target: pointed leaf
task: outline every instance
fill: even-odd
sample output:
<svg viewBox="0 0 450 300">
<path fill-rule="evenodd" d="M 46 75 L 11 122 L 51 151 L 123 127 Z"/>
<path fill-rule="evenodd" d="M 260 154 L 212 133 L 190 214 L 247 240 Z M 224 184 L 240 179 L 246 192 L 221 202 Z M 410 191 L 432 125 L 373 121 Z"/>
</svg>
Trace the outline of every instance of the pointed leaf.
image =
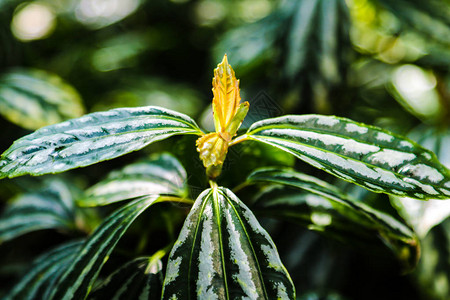
<svg viewBox="0 0 450 300">
<path fill-rule="evenodd" d="M 295 299 L 294 287 L 288 274 L 281 262 L 274 244 L 268 234 L 260 225 L 252 213 L 232 192 L 225 188 L 219 187 L 205 190 L 197 199 L 185 222 L 178 239 L 171 252 L 167 268 L 163 291 L 163 299 L 235 299 L 239 298 L 258 299 Z"/>
<path fill-rule="evenodd" d="M 284 220 L 289 219 L 305 224 L 311 229 L 323 232 L 339 239 L 348 239 L 358 243 L 367 243 L 380 238 L 404 264 L 406 269 L 411 270 L 417 262 L 419 253 L 418 239 L 412 230 L 394 218 L 363 203 L 355 200 L 341 190 L 317 178 L 288 169 L 265 168 L 254 171 L 248 178 L 248 183 L 272 183 L 300 189 L 306 192 L 295 192 L 291 190 L 282 190 L 278 189 L 268 190 L 257 197 L 254 209 L 259 212 L 270 217 L 278 217 Z"/>
<path fill-rule="evenodd" d="M 151 257 L 141 257 L 127 263 L 118 269 L 106 279 L 89 295 L 89 299 L 100 299 L 124 299 L 152 299 L 156 300 L 161 298 L 162 282 L 162 262 L 159 260 L 151 261 Z"/>
<path fill-rule="evenodd" d="M 0 243 L 30 232 L 45 229 L 73 229 L 75 226 L 75 219 L 73 202 L 69 187 L 63 181 L 57 180 L 47 181 L 48 187 L 40 191 L 20 195 L 9 205 L 5 209 L 0 218 Z"/>
<path fill-rule="evenodd" d="M 3 74 L 0 78 L 0 114 L 10 121 L 18 125 L 28 129 L 37 129 L 41 127 L 61 122 L 67 119 L 79 117 L 83 114 L 84 110 L 80 97 L 76 91 L 56 75 L 38 70 L 16 69 Z"/>
<path fill-rule="evenodd" d="M 316 167 L 347 181 L 355 183 L 369 190 L 380 193 L 385 193 L 422 199 L 429 198 L 436 198 L 445 199 L 450 198 L 450 171 L 440 163 L 432 152 L 423 148 L 411 140 L 375 127 L 354 122 L 348 119 L 331 116 L 309 115 L 301 116 L 285 116 L 256 122 L 249 129 L 247 134 L 249 139 L 259 141 L 287 151 L 302 160 Z"/>
<path fill-rule="evenodd" d="M 84 241 L 75 241 L 66 243 L 46 253 L 35 260 L 33 264 L 27 272 L 5 297 L 5 300 L 20 299 L 24 300 L 27 299 L 46 299 L 43 295 L 52 285 L 52 281 L 56 280 L 60 274 L 69 264 Z"/>
<path fill-rule="evenodd" d="M 89 292 L 103 265 L 106 261 L 121 237 L 136 218 L 151 205 L 157 200 L 157 197 L 142 197 L 124 206 L 116 211 L 105 220 L 96 230 L 84 244 L 76 255 L 71 264 L 58 281 L 49 299 L 84 299 Z"/>
<path fill-rule="evenodd" d="M 149 159 L 130 164 L 120 170 L 111 172 L 106 179 L 91 187 L 86 193 L 86 197 L 77 201 L 77 204 L 84 207 L 105 205 L 124 200 L 143 196 L 156 195 L 163 195 L 161 194 L 183 197 L 187 196 L 187 188 L 186 184 L 187 178 L 186 171 L 178 160 L 173 156 L 167 153 L 152 155 Z"/>
<path fill-rule="evenodd" d="M 138 150 L 154 142 L 179 134 L 201 134 L 200 130 L 192 119 L 180 113 L 157 107 L 150 106 L 134 108 L 121 108 L 108 111 L 89 114 L 82 117 L 42 128 L 31 134 L 19 139 L 1 156 L 0 165 L 0 177 L 14 177 L 26 174 L 37 175 L 60 172 L 71 169 L 90 165 L 102 161 L 112 159 L 130 152 Z"/>
</svg>

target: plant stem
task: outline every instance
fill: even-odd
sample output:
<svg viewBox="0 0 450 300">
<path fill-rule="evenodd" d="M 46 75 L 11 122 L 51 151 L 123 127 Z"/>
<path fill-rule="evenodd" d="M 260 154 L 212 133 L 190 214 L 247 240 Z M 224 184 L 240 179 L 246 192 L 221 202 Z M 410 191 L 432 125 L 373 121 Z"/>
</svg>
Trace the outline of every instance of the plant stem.
<svg viewBox="0 0 450 300">
<path fill-rule="evenodd" d="M 247 140 L 248 140 L 248 136 L 245 134 L 243 135 L 242 135 L 236 138 L 230 142 L 229 142 L 228 146 L 230 147 L 234 145 L 244 141 Z"/>
</svg>

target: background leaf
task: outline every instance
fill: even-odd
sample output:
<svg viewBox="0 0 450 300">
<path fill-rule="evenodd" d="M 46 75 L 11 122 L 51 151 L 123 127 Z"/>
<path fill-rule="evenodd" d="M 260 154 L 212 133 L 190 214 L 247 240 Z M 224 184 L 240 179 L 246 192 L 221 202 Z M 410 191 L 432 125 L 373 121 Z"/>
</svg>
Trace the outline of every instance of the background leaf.
<svg viewBox="0 0 450 300">
<path fill-rule="evenodd" d="M 4 210 L 0 218 L 0 243 L 30 232 L 45 229 L 54 229 L 71 230 L 75 228 L 74 195 L 72 195 L 70 187 L 62 180 L 55 179 L 46 181 L 47 187 L 35 192 L 31 192 L 17 196 Z"/>
<path fill-rule="evenodd" d="M 288 169 L 267 168 L 258 170 L 249 175 L 248 183 L 271 183 L 302 190 L 301 192 L 291 189 L 273 188 L 267 188 L 257 196 L 252 206 L 254 211 L 266 217 L 276 217 L 284 220 L 288 219 L 307 226 L 311 230 L 318 231 L 334 238 L 362 246 L 375 245 L 380 247 L 380 241 L 389 248 L 402 263 L 406 270 L 412 270 L 417 263 L 420 251 L 418 239 L 412 230 L 391 216 L 354 199 L 336 187 L 314 177 Z"/>
<path fill-rule="evenodd" d="M 84 112 L 84 108 L 79 95 L 73 88 L 62 80 L 59 76 L 41 70 L 17 69 L 2 74 L 0 77 L 0 114 L 7 119 L 19 126 L 29 129 L 37 129 L 41 127 L 57 123 L 72 118 L 80 117 Z"/>
<path fill-rule="evenodd" d="M 150 299 L 155 300 L 161 298 L 162 282 L 163 282 L 162 271 L 162 263 L 159 259 L 153 260 L 149 257 L 139 257 L 127 263 L 118 269 L 107 278 L 89 295 L 89 299 L 125 299 Z"/>
<path fill-rule="evenodd" d="M 106 261 L 120 239 L 131 224 L 142 212 L 155 202 L 156 197 L 142 197 L 124 206 L 116 211 L 103 222 L 83 245 L 72 261 L 70 265 L 58 281 L 49 299 L 64 299 L 85 298 L 89 292 L 103 265 Z"/>
<path fill-rule="evenodd" d="M 185 170 L 181 164 L 175 157 L 168 153 L 154 154 L 149 158 L 126 166 L 120 170 L 112 171 L 107 178 L 88 189 L 84 198 L 77 201 L 78 206 L 99 206 L 137 197 L 155 195 L 170 195 L 182 197 L 186 197 L 188 192 L 186 184 L 187 179 L 187 175 Z"/>
<path fill-rule="evenodd" d="M 161 108 L 149 106 L 137 108 L 121 108 L 108 111 L 89 114 L 80 118 L 42 128 L 31 134 L 19 139 L 1 156 L 0 165 L 0 177 L 14 177 L 26 174 L 37 175 L 60 172 L 75 168 L 90 165 L 105 160 L 111 159 L 142 148 L 153 142 L 161 140 L 177 134 L 201 134 L 200 130 L 192 119 L 182 114 Z"/>
<path fill-rule="evenodd" d="M 225 188 L 206 189 L 197 199 L 183 226 L 178 239 L 171 252 L 167 268 L 163 291 L 163 299 L 185 299 L 208 298 L 231 299 L 242 297 L 248 297 L 252 299 L 295 299 L 294 287 L 286 270 L 280 261 L 276 248 L 267 232 L 261 227 L 252 213 L 232 192 Z"/>
<path fill-rule="evenodd" d="M 375 127 L 357 123 L 347 119 L 330 116 L 312 115 L 287 116 L 256 122 L 249 129 L 247 134 L 249 139 L 260 141 L 284 150 L 296 156 L 300 159 L 316 167 L 347 181 L 355 183 L 371 191 L 422 199 L 429 198 L 435 198 L 446 199 L 450 197 L 450 172 L 445 166 L 441 165 L 433 153 L 423 148 L 410 140 Z"/>
</svg>

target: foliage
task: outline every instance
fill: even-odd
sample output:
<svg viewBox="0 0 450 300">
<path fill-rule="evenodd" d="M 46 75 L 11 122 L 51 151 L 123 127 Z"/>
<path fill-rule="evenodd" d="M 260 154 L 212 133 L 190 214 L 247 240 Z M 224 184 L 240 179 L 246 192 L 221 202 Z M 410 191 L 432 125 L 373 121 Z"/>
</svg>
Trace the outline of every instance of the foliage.
<svg viewBox="0 0 450 300">
<path fill-rule="evenodd" d="M 450 296 L 449 245 L 450 147 L 450 66 L 448 1 L 322 0 L 182 1 L 104 0 L 100 6 L 89 0 L 46 1 L 0 1 L 0 118 L 1 130 L 0 187 L 1 192 L 0 237 L 0 297 L 7 299 L 156 299 L 229 298 L 275 299 L 446 299 Z M 212 101 L 208 87 L 211 67 L 226 53 L 224 58 L 214 71 Z M 26 27 L 33 13 L 42 26 Z"/>
</svg>

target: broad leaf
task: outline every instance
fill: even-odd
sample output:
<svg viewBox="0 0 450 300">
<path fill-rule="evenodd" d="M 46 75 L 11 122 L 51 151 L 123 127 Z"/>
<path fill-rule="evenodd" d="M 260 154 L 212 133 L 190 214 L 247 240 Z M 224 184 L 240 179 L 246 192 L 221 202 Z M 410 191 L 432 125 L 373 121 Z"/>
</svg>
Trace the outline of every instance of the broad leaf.
<svg viewBox="0 0 450 300">
<path fill-rule="evenodd" d="M 89 299 L 101 299 L 121 299 L 125 300 L 130 299 L 161 299 L 162 281 L 163 283 L 162 270 L 162 263 L 159 259 L 153 260 L 149 257 L 141 257 L 127 263 L 118 269 L 106 279 L 89 295 Z"/>
<path fill-rule="evenodd" d="M 153 155 L 148 159 L 128 165 L 120 170 L 111 172 L 106 179 L 91 187 L 86 193 L 86 197 L 76 202 L 81 206 L 99 206 L 137 197 L 152 195 L 172 195 L 181 197 L 185 197 L 188 193 L 186 184 L 187 178 L 185 169 L 175 157 L 167 153 Z"/>
<path fill-rule="evenodd" d="M 103 222 L 83 245 L 67 269 L 58 281 L 49 299 L 84 299 L 89 292 L 103 265 L 106 261 L 121 237 L 136 218 L 152 204 L 157 200 L 157 197 L 142 197 L 124 206 L 116 211 Z"/>
<path fill-rule="evenodd" d="M 323 181 L 311 176 L 291 170 L 283 169 L 266 168 L 257 170 L 248 176 L 248 183 L 274 183 L 303 190 L 303 192 L 281 189 L 271 189 L 267 190 L 257 197 L 253 207 L 254 210 L 269 217 L 277 217 L 284 220 L 289 219 L 305 225 L 310 229 L 322 232 L 336 238 L 345 240 L 360 244 L 372 243 L 380 238 L 404 264 L 405 268 L 409 270 L 414 267 L 418 260 L 419 250 L 418 240 L 413 231 L 392 217 L 361 202 L 356 201 L 339 189 Z"/>
<path fill-rule="evenodd" d="M 0 218 L 0 243 L 30 232 L 45 229 L 62 229 L 69 230 L 75 228 L 75 221 L 73 201 L 70 189 L 63 181 L 57 180 L 47 181 L 48 187 L 42 190 L 35 192 L 23 194 L 12 200 L 12 203 L 6 207 Z"/>
<path fill-rule="evenodd" d="M 130 152 L 138 150 L 154 142 L 179 134 L 201 134 L 200 130 L 192 119 L 180 113 L 157 107 L 149 106 L 134 108 L 121 108 L 108 111 L 89 114 L 82 117 L 42 128 L 18 140 L 1 156 L 0 165 L 0 177 L 14 177 L 26 174 L 37 175 L 60 172 L 71 169 L 90 165 L 102 161 L 115 158 Z"/>
<path fill-rule="evenodd" d="M 239 298 L 260 299 L 295 299 L 294 287 L 288 274 L 281 262 L 274 244 L 267 232 L 263 229 L 249 209 L 228 189 L 220 187 L 204 190 L 197 199 L 185 222 L 178 239 L 171 252 L 167 268 L 163 291 L 163 299 L 235 299 Z"/>
<path fill-rule="evenodd" d="M 422 199 L 429 198 L 450 199 L 450 171 L 440 163 L 432 152 L 427 150 L 410 140 L 379 128 L 354 122 L 348 119 L 331 116 L 309 115 L 301 116 L 285 116 L 256 122 L 248 129 L 247 138 L 265 143 L 287 151 L 304 161 L 327 172 L 347 181 L 355 183 L 369 190 L 380 193 L 385 193 Z"/>
<path fill-rule="evenodd" d="M 3 74 L 0 78 L 0 114 L 11 122 L 28 129 L 37 129 L 41 127 L 61 122 L 67 119 L 79 117 L 85 112 L 79 95 L 75 90 L 56 75 L 37 70 L 14 70 Z"/>
<path fill-rule="evenodd" d="M 16 285 L 12 289 L 6 296 L 5 300 L 19 299 L 23 300 L 27 299 L 31 300 L 36 299 L 47 299 L 44 295 L 51 291 L 54 281 L 60 276 L 62 271 L 68 266 L 83 243 L 82 241 L 77 241 L 75 242 L 71 242 L 61 245 L 36 259 L 32 266 Z"/>
</svg>

